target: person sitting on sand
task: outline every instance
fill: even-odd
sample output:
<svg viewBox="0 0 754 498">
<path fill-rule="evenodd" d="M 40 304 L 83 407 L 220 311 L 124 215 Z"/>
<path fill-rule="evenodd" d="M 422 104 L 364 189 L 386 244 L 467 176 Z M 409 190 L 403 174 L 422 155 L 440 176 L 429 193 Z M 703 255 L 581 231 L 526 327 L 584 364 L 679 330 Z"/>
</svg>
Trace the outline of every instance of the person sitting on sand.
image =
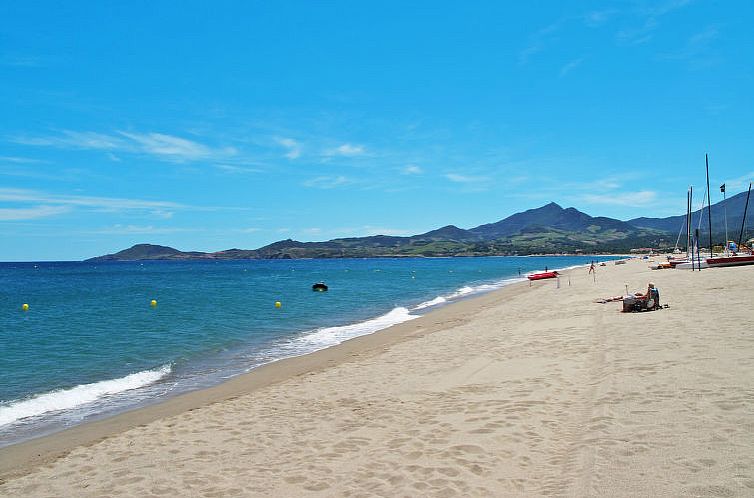
<svg viewBox="0 0 754 498">
<path fill-rule="evenodd" d="M 649 282 L 646 294 L 643 294 L 639 292 L 634 293 L 627 296 L 617 296 L 605 298 L 598 299 L 593 302 L 604 304 L 609 302 L 620 301 L 627 297 L 630 297 L 637 300 L 646 300 L 651 297 L 654 291 L 656 291 L 655 285 L 653 282 Z"/>
<path fill-rule="evenodd" d="M 659 301 L 659 293 L 654 283 L 648 282 L 648 288 L 646 294 L 636 294 L 636 300 L 644 302 L 644 307 L 650 310 L 653 310 L 661 308 Z"/>
<path fill-rule="evenodd" d="M 649 282 L 648 285 L 647 291 L 645 294 L 637 293 L 634 295 L 638 299 L 646 300 L 652 297 L 652 292 L 655 288 L 655 284 L 653 282 Z"/>
</svg>

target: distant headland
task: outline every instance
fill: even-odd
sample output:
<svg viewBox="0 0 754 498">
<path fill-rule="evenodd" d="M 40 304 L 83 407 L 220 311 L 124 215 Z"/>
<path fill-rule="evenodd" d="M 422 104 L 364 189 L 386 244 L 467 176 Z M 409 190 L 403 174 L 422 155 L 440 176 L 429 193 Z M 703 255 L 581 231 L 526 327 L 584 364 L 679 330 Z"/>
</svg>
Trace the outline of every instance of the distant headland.
<svg viewBox="0 0 754 498">
<path fill-rule="evenodd" d="M 499 221 L 467 229 L 449 225 L 421 234 L 406 237 L 379 235 L 366 237 L 340 238 L 322 242 L 303 242 L 286 239 L 255 249 L 230 249 L 214 252 L 182 251 L 171 247 L 149 244 L 140 244 L 116 253 L 92 258 L 86 261 L 185 260 L 289 259 L 322 258 L 489 256 L 509 255 L 626 253 L 635 248 L 646 247 L 661 249 L 673 249 L 678 229 L 684 222 L 684 215 L 662 218 L 641 217 L 626 221 L 605 217 L 593 217 L 572 207 L 566 209 L 552 202 L 541 207 L 514 214 Z M 721 217 L 723 212 L 728 212 L 728 223 L 733 227 L 742 220 L 745 194 L 741 193 L 713 206 L 713 218 Z M 723 220 L 712 219 L 715 226 L 722 226 Z M 696 211 L 693 216 L 696 221 L 702 212 Z"/>
</svg>

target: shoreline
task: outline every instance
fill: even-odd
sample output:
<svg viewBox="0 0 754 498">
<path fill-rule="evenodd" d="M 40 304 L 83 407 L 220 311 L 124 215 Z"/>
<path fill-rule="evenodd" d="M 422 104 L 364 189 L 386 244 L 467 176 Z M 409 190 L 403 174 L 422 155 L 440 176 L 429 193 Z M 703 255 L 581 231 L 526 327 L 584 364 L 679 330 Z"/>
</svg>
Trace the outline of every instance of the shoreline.
<svg viewBox="0 0 754 498">
<path fill-rule="evenodd" d="M 273 363 L 216 387 L 0 451 L 0 494 L 9 496 L 198 495 L 303 496 L 384 495 L 491 496 L 749 496 L 754 488 L 754 410 L 754 340 L 749 331 L 754 313 L 750 305 L 754 290 L 754 267 L 718 268 L 701 272 L 651 271 L 643 259 L 598 268 L 596 279 L 582 267 L 564 273 L 565 279 L 513 285 L 446 306 L 422 317 L 312 354 Z M 621 303 L 596 304 L 595 299 L 645 288 L 653 280 L 667 309 L 646 313 L 620 313 Z"/>
<path fill-rule="evenodd" d="M 301 355 L 279 359 L 256 367 L 250 371 L 230 378 L 218 384 L 152 402 L 111 415 L 89 421 L 45 435 L 0 447 L 0 480 L 27 474 L 35 468 L 61 457 L 74 448 L 89 445 L 113 434 L 163 418 L 229 399 L 240 394 L 246 394 L 286 380 L 348 361 L 350 356 L 367 354 L 379 348 L 417 337 L 421 337 L 427 322 L 433 322 L 444 315 L 468 314 L 487 305 L 488 301 L 502 299 L 516 287 L 529 288 L 524 276 L 502 280 L 514 280 L 493 290 L 460 297 L 456 300 L 439 306 L 416 318 L 364 335 L 351 338 L 341 343 Z M 570 271 L 587 265 L 578 265 L 565 268 L 557 271 Z M 443 328 L 424 332 L 431 333 Z"/>
<path fill-rule="evenodd" d="M 316 353 L 325 349 L 343 344 L 342 343 L 291 356 L 284 356 L 266 363 L 261 364 L 244 373 L 237 373 L 221 381 L 207 384 L 199 388 L 189 389 L 163 396 L 142 401 L 104 413 L 92 415 L 82 422 L 63 428 L 48 426 L 41 435 L 35 437 L 30 429 L 25 429 L 25 435 L 12 442 L 0 445 L 0 450 L 31 442 L 38 439 L 54 436 L 59 433 L 71 430 L 82 425 L 87 425 L 103 421 L 126 413 L 130 413 L 172 400 L 191 393 L 196 393 L 219 386 L 240 376 L 248 375 L 262 367 L 285 360 Z M 388 314 L 402 307 L 415 317 L 362 335 L 371 335 L 422 317 L 451 305 L 499 291 L 507 287 L 527 282 L 525 275 L 538 270 L 528 270 L 522 274 L 489 281 L 472 283 L 465 283 L 454 292 L 437 296 L 432 299 L 410 306 L 398 306 L 385 312 Z M 374 316 L 370 316 L 361 321 L 333 327 L 339 328 L 368 323 L 386 315 L 379 314 Z M 563 273 L 581 267 L 587 268 L 588 263 L 552 268 Z M 459 294 L 459 290 L 473 288 L 468 294 L 463 293 Z M 361 334 L 344 340 L 346 342 L 362 336 Z M 320 329 L 313 329 L 305 333 L 313 333 Z M 0 462 L 0 475 L 2 475 L 2 462 Z M 156 384 L 151 384 L 143 387 L 150 388 Z M 438 299 L 445 300 L 438 303 L 433 303 Z M 326 325 L 324 328 L 333 328 Z M 103 379 L 109 381 L 114 379 Z"/>
</svg>

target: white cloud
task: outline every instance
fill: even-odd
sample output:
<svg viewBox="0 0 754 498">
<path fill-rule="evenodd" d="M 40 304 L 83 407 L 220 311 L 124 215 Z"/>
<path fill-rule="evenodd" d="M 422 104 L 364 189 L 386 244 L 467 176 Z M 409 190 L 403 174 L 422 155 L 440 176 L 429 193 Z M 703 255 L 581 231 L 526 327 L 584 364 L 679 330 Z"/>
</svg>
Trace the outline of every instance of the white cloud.
<svg viewBox="0 0 754 498">
<path fill-rule="evenodd" d="M 479 176 L 472 176 L 464 175 L 453 173 L 449 173 L 444 175 L 447 179 L 455 183 L 477 183 L 487 181 L 488 179 L 487 177 Z"/>
<path fill-rule="evenodd" d="M 356 145 L 347 143 L 331 149 L 328 149 L 325 153 L 326 156 L 344 156 L 346 157 L 363 155 L 365 152 L 365 148 L 361 145 Z"/>
<path fill-rule="evenodd" d="M 736 178 L 730 179 L 725 180 L 727 192 L 731 195 L 737 190 L 748 190 L 750 182 L 754 181 L 754 170 L 742 176 Z"/>
<path fill-rule="evenodd" d="M 286 158 L 291 159 L 297 159 L 301 154 L 301 144 L 294 139 L 290 138 L 281 137 L 274 139 L 277 143 L 287 149 L 289 150 L 285 155 Z"/>
<path fill-rule="evenodd" d="M 231 165 L 227 164 L 215 164 L 214 166 L 215 168 L 228 173 L 238 174 L 251 173 L 261 173 L 262 171 L 261 169 L 242 166 Z"/>
<path fill-rule="evenodd" d="M 583 18 L 586 25 L 592 27 L 596 27 L 600 26 L 609 20 L 609 19 L 619 12 L 615 9 L 606 9 L 604 10 L 592 11 L 585 14 Z"/>
<path fill-rule="evenodd" d="M 212 157 L 222 157 L 235 155 L 237 151 L 233 148 L 213 149 L 199 143 L 179 137 L 158 133 L 148 133 L 144 134 L 125 132 L 118 132 L 122 135 L 132 140 L 140 151 L 149 154 L 177 160 L 195 160 L 204 159 Z"/>
<path fill-rule="evenodd" d="M 0 156 L 0 162 L 12 163 L 19 164 L 33 164 L 46 162 L 41 160 L 21 157 L 7 156 Z"/>
<path fill-rule="evenodd" d="M 423 172 L 422 168 L 416 165 L 411 164 L 406 166 L 402 169 L 401 173 L 405 175 L 419 175 L 423 173 Z"/>
<path fill-rule="evenodd" d="M 560 70 L 559 77 L 562 78 L 582 64 L 584 58 L 579 58 L 571 61 L 564 65 Z"/>
<path fill-rule="evenodd" d="M 38 203 L 63 206 L 73 206 L 107 210 L 130 210 L 134 209 L 151 210 L 160 210 L 183 209 L 189 207 L 181 204 L 167 201 L 154 201 L 138 199 L 116 198 L 89 196 L 63 195 L 53 194 L 32 190 L 20 189 L 0 188 L 0 201 L 24 203 Z"/>
<path fill-rule="evenodd" d="M 703 30 L 695 34 L 688 38 L 684 46 L 676 51 L 660 54 L 660 58 L 670 60 L 674 60 L 686 62 L 689 66 L 695 69 L 700 69 L 708 67 L 718 62 L 720 57 L 714 53 L 713 44 L 718 37 L 719 31 L 716 26 L 708 26 Z"/>
<path fill-rule="evenodd" d="M 319 235 L 322 233 L 322 229 L 318 227 L 313 227 L 311 228 L 307 228 L 303 230 L 303 232 L 309 235 Z"/>
<path fill-rule="evenodd" d="M 312 188 L 330 189 L 347 185 L 354 183 L 354 181 L 344 176 L 322 176 L 303 181 L 304 186 Z"/>
<path fill-rule="evenodd" d="M 137 225 L 128 225 L 116 224 L 111 226 L 96 230 L 86 233 L 122 235 L 139 234 L 163 234 L 198 231 L 201 229 L 195 228 L 163 227 L 157 227 L 150 225 L 145 226 Z"/>
<path fill-rule="evenodd" d="M 161 210 L 154 210 L 150 212 L 150 215 L 157 218 L 165 219 L 169 219 L 173 217 L 174 213 L 173 211 Z"/>
<path fill-rule="evenodd" d="M 70 206 L 55 206 L 41 205 L 36 207 L 26 208 L 0 208 L 0 221 L 10 221 L 35 219 L 63 214 L 71 210 Z"/>
<path fill-rule="evenodd" d="M 659 197 L 655 191 L 643 191 L 618 193 L 614 192 L 609 194 L 586 194 L 580 198 L 585 202 L 594 204 L 613 205 L 633 207 L 650 207 L 652 203 Z"/>
<path fill-rule="evenodd" d="M 177 162 L 227 158 L 236 155 L 237 151 L 233 147 L 213 148 L 197 142 L 180 137 L 159 133 L 144 133 L 120 131 L 115 134 L 106 134 L 95 132 L 83 132 L 64 130 L 60 135 L 40 137 L 12 137 L 11 141 L 24 145 L 45 146 L 73 149 L 100 150 L 108 151 L 110 159 L 116 158 L 112 153 L 116 151 L 130 153 L 151 155 L 159 159 Z"/>
<path fill-rule="evenodd" d="M 166 201 L 88 196 L 52 194 L 45 192 L 23 189 L 0 188 L 0 202 L 20 204 L 18 207 L 0 209 L 0 220 L 32 219 L 63 214 L 76 209 L 85 209 L 106 212 L 116 212 L 141 211 L 156 219 L 169 219 L 173 217 L 176 210 L 212 210 L 224 208 L 205 207 L 193 207 L 178 203 Z"/>
<path fill-rule="evenodd" d="M 567 20 L 567 18 L 561 18 L 543 28 L 538 30 L 529 37 L 529 43 L 519 54 L 519 64 L 527 64 L 531 58 L 536 54 L 545 50 L 546 47 L 552 43 L 556 34 Z"/>
<path fill-rule="evenodd" d="M 640 24 L 639 26 L 620 30 L 616 36 L 617 41 L 626 45 L 639 45 L 649 42 L 653 37 L 655 32 L 660 26 L 660 18 L 689 4 L 691 0 L 670 0 L 663 2 L 648 2 L 649 7 L 639 9 L 633 14 L 638 15 Z"/>
<path fill-rule="evenodd" d="M 127 147 L 128 143 L 120 137 L 93 132 L 79 132 L 67 130 L 58 136 L 32 137 L 21 136 L 10 138 L 13 142 L 25 145 L 48 146 L 63 148 L 88 149 L 113 150 L 123 149 Z"/>
</svg>

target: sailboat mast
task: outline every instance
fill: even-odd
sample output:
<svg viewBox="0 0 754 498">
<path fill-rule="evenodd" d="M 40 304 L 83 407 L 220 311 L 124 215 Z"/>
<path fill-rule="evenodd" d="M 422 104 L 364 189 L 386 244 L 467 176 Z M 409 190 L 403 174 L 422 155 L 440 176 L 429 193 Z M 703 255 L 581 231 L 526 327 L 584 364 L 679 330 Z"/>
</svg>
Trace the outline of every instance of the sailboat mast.
<svg viewBox="0 0 754 498">
<path fill-rule="evenodd" d="M 724 252 L 727 258 L 728 252 L 728 236 L 727 213 L 726 194 L 725 183 L 721 187 L 724 198 L 723 202 L 724 210 L 725 231 L 725 235 Z"/>
<path fill-rule="evenodd" d="M 738 240 L 738 243 L 739 247 L 741 246 L 744 228 L 746 219 L 749 201 L 749 199 L 751 191 L 752 183 L 750 182 L 745 205 L 742 222 L 741 228 Z"/>
<path fill-rule="evenodd" d="M 687 214 L 686 218 L 687 224 L 687 256 L 692 255 L 691 242 L 691 216 L 692 202 L 693 188 L 694 187 L 690 186 L 687 192 Z"/>
<path fill-rule="evenodd" d="M 705 156 L 706 171 L 707 189 L 708 213 L 709 235 L 709 243 L 710 257 L 714 256 L 713 255 L 712 248 L 712 235 L 711 212 L 711 201 L 710 196 L 709 177 L 708 156 L 706 153 Z"/>
</svg>

